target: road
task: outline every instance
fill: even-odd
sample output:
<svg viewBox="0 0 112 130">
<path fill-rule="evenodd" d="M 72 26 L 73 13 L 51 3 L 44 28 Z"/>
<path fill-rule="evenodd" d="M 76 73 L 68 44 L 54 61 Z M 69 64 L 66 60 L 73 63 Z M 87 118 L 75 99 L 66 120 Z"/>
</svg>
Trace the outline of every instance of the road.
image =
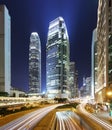
<svg viewBox="0 0 112 130">
<path fill-rule="evenodd" d="M 37 123 L 47 114 L 52 110 L 58 106 L 60 106 L 60 104 L 55 104 L 57 105 L 53 105 L 48 107 L 42 108 L 30 113 L 15 120 L 1 127 L 0 126 L 0 130 L 32 130 Z"/>
<path fill-rule="evenodd" d="M 100 119 L 92 114 L 87 112 L 85 109 L 85 104 L 81 104 L 78 106 L 78 110 L 86 116 L 91 119 L 98 123 L 101 127 L 102 125 L 102 129 L 103 128 L 106 130 L 112 130 L 112 125 L 111 125 Z"/>
<path fill-rule="evenodd" d="M 57 119 L 56 123 L 57 121 L 56 126 L 56 130 L 81 130 L 81 129 L 78 124 L 77 124 L 73 118 L 72 118 L 74 113 L 71 111 L 63 111 L 59 112 L 56 112 L 56 119 Z"/>
</svg>

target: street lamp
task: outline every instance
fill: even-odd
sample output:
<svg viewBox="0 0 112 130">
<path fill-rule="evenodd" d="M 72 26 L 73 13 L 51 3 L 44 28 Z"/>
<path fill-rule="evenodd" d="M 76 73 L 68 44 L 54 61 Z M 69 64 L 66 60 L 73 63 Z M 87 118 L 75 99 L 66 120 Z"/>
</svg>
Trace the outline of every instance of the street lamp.
<svg viewBox="0 0 112 130">
<path fill-rule="evenodd" d="M 107 98 L 110 102 L 112 99 L 112 90 L 110 89 L 108 89 L 106 94 L 107 96 Z"/>
<path fill-rule="evenodd" d="M 110 99 L 112 96 L 112 91 L 108 91 L 107 94 Z"/>
<path fill-rule="evenodd" d="M 108 90 L 107 93 L 107 97 L 109 101 L 110 105 L 110 112 L 109 113 L 111 117 L 112 115 L 112 90 Z"/>
</svg>

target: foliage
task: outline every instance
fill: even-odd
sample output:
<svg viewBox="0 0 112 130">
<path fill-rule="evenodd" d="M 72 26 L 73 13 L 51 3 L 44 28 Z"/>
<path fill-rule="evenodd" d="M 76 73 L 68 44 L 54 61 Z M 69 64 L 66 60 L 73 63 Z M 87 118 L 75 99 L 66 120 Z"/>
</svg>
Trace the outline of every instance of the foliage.
<svg viewBox="0 0 112 130">
<path fill-rule="evenodd" d="M 65 103 L 67 100 L 67 98 L 54 98 L 55 101 L 58 101 L 58 103 Z"/>
<path fill-rule="evenodd" d="M 8 97 L 9 96 L 8 92 L 0 92 L 0 96 Z"/>
<path fill-rule="evenodd" d="M 22 111 L 29 110 L 34 108 L 38 108 L 36 107 L 34 107 L 30 106 L 30 107 L 23 106 L 18 109 L 14 109 L 14 107 L 13 107 L 9 109 L 6 107 L 1 107 L 0 110 L 0 115 L 3 116 L 14 113 Z"/>
<path fill-rule="evenodd" d="M 63 108 L 61 109 L 66 108 L 73 108 L 71 107 L 76 108 L 79 103 L 74 102 L 76 103 L 72 103 L 66 104 L 58 107 L 56 108 L 60 109 Z"/>
</svg>

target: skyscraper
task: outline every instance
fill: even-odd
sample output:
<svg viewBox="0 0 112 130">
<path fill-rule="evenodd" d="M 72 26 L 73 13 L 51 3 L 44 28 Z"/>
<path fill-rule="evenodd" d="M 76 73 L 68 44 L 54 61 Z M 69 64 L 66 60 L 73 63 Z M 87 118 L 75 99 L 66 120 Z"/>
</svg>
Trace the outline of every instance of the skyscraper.
<svg viewBox="0 0 112 130">
<path fill-rule="evenodd" d="M 47 93 L 49 98 L 60 97 L 68 97 L 70 93 L 69 92 L 70 88 L 69 87 L 69 53 L 69 40 L 66 26 L 63 18 L 61 17 L 59 17 L 52 21 L 51 21 L 49 25 L 48 36 L 46 47 L 46 79 L 47 85 L 46 83 L 47 89 Z"/>
<path fill-rule="evenodd" d="M 99 0 L 98 12 L 97 29 L 97 67 L 98 65 L 97 74 L 97 88 L 95 90 L 96 100 L 101 101 L 99 102 L 106 101 L 106 93 L 108 89 L 112 89 L 112 0 Z"/>
<path fill-rule="evenodd" d="M 70 77 L 69 81 L 70 83 L 70 87 L 71 97 L 73 98 L 78 97 L 78 72 L 76 70 L 75 62 L 70 62 Z"/>
<path fill-rule="evenodd" d="M 29 94 L 36 95 L 41 92 L 41 46 L 40 39 L 37 33 L 36 32 L 32 32 L 34 33 L 31 33 L 30 39 L 29 52 Z"/>
<path fill-rule="evenodd" d="M 6 92 L 10 93 L 11 83 L 11 37 L 10 20 L 11 22 L 10 17 L 7 9 L 4 5 L 0 5 L 0 91 L 2 92 Z"/>
<path fill-rule="evenodd" d="M 85 77 L 87 78 L 83 77 L 83 85 L 80 90 L 81 93 L 80 93 L 82 97 L 91 97 L 91 77 Z"/>
</svg>

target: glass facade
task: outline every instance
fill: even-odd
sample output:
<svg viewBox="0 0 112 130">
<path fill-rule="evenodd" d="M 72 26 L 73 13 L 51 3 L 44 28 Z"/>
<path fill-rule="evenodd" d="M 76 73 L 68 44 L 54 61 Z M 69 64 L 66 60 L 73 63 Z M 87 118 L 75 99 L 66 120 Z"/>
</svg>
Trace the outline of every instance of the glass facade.
<svg viewBox="0 0 112 130">
<path fill-rule="evenodd" d="M 47 91 L 48 97 L 68 97 L 69 93 L 69 86 L 68 82 L 69 78 L 69 41 L 68 37 L 67 30 L 65 23 L 62 17 L 59 17 L 54 20 L 50 22 L 49 26 L 48 37 L 46 47 L 46 81 Z"/>
<path fill-rule="evenodd" d="M 94 29 L 92 39 L 92 46 L 91 50 L 92 54 L 91 53 L 92 65 L 91 69 L 92 67 L 91 74 L 92 77 L 91 82 L 91 98 L 93 98 L 94 100 L 95 89 L 97 89 L 97 68 L 98 70 L 97 63 L 97 31 L 98 30 Z"/>
<path fill-rule="evenodd" d="M 91 77 L 85 77 L 87 78 L 83 77 L 83 86 L 82 90 L 83 90 L 81 94 L 82 97 L 91 97 Z"/>
<path fill-rule="evenodd" d="M 11 27 L 10 29 L 11 25 L 11 19 L 7 9 L 5 5 L 0 5 L 0 91 L 4 92 L 8 92 L 10 95 L 11 81 Z"/>
<path fill-rule="evenodd" d="M 71 98 L 79 97 L 78 96 L 78 72 L 76 71 L 75 62 L 70 62 L 70 76 L 69 80 L 70 86 Z"/>
<path fill-rule="evenodd" d="M 108 32 L 109 30 L 108 34 L 109 32 L 108 41 L 108 56 L 109 54 L 108 59 L 109 57 L 108 62 L 108 76 L 109 74 L 108 80 L 109 84 L 112 84 L 112 0 L 109 0 L 108 7 L 109 12 L 108 25 Z"/>
<path fill-rule="evenodd" d="M 30 37 L 29 53 L 29 93 L 32 94 L 36 94 L 41 92 L 41 46 L 40 39 L 37 33 L 35 32 L 33 32 Z"/>
</svg>

